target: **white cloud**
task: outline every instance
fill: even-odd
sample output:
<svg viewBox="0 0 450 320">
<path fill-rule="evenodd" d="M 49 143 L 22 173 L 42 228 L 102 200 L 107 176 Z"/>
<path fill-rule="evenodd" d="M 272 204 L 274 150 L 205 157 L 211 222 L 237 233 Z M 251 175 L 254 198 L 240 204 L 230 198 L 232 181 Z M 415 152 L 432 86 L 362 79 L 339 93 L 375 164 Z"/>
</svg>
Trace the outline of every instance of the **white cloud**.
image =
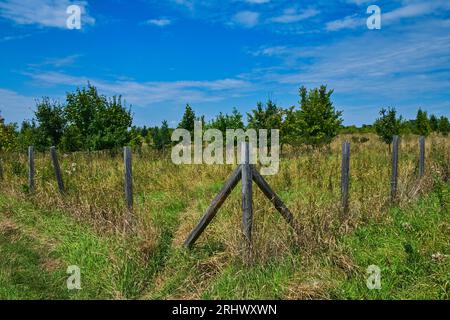
<svg viewBox="0 0 450 320">
<path fill-rule="evenodd" d="M 313 17 L 319 14 L 319 11 L 315 9 L 307 9 L 299 13 L 296 9 L 290 8 L 286 9 L 282 15 L 269 19 L 269 21 L 277 23 L 293 23 L 308 19 L 309 18 Z"/>
<path fill-rule="evenodd" d="M 275 46 L 273 47 L 264 47 L 254 51 L 249 51 L 249 53 L 255 56 L 278 56 L 287 53 L 289 53 L 291 49 L 285 46 Z"/>
<path fill-rule="evenodd" d="M 196 81 L 150 82 L 138 82 L 131 80 L 123 80 L 119 79 L 110 81 L 70 75 L 58 72 L 35 72 L 25 74 L 36 80 L 39 85 L 49 85 L 84 86 L 89 82 L 99 88 L 100 91 L 108 95 L 121 95 L 130 103 L 134 105 L 146 106 L 163 102 L 171 102 L 182 103 L 189 102 L 193 103 L 218 101 L 226 99 L 231 93 L 244 92 L 251 89 L 251 84 L 241 79 L 222 79 L 210 81 Z"/>
<path fill-rule="evenodd" d="M 374 4 L 378 1 L 376 0 L 347 0 L 348 3 L 350 3 L 358 5 L 369 4 Z"/>
<path fill-rule="evenodd" d="M 450 10 L 450 1 L 435 0 L 431 0 L 426 2 L 422 2 L 406 1 L 401 3 L 404 5 L 391 11 L 385 12 L 382 5 L 381 8 L 381 16 L 382 26 L 395 23 L 403 19 L 411 18 L 424 17 L 433 14 L 438 14 Z M 326 30 L 331 31 L 336 31 L 344 29 L 353 29 L 357 27 L 365 27 L 365 23 L 368 16 L 360 17 L 355 14 L 344 18 L 328 22 L 326 25 Z M 367 3 L 367 1 L 361 0 L 352 0 L 351 2 L 361 5 Z"/>
<path fill-rule="evenodd" d="M 237 24 L 241 25 L 248 28 L 251 28 L 257 25 L 259 21 L 260 14 L 258 12 L 248 11 L 241 11 L 236 14 L 232 17 L 232 21 Z"/>
<path fill-rule="evenodd" d="M 15 40 L 19 40 L 30 37 L 32 35 L 30 34 L 25 34 L 21 35 L 18 35 L 4 36 L 0 38 L 0 43 L 3 42 L 11 41 Z"/>
<path fill-rule="evenodd" d="M 148 24 L 154 25 L 160 27 L 164 27 L 169 25 L 173 22 L 172 21 L 166 18 L 162 18 L 158 19 L 151 19 L 146 21 L 145 23 Z"/>
<path fill-rule="evenodd" d="M 92 25 L 95 23 L 95 19 L 88 14 L 87 7 L 87 1 L 82 1 L 74 2 L 67 0 L 3 0 L 0 4 L 0 17 L 10 20 L 18 24 L 29 25 L 36 25 L 46 27 L 67 28 L 66 21 L 69 16 L 66 12 L 68 6 L 75 4 L 79 5 L 82 9 L 81 20 L 81 25 Z"/>
<path fill-rule="evenodd" d="M 417 3 L 409 4 L 389 12 L 382 14 L 382 22 L 394 22 L 406 18 L 411 18 L 423 16 L 436 12 L 442 9 L 446 10 L 450 9 L 450 2 L 430 1 L 429 2 Z"/>
<path fill-rule="evenodd" d="M 32 109 L 35 105 L 35 101 L 33 97 L 24 96 L 14 91 L 7 89 L 0 88 L 0 114 L 5 118 L 6 122 L 20 122 L 25 119 L 31 119 L 33 115 Z"/>
<path fill-rule="evenodd" d="M 365 19 L 361 18 L 359 18 L 355 15 L 351 15 L 346 17 L 342 19 L 332 21 L 327 23 L 326 26 L 326 30 L 331 31 L 336 31 L 344 29 L 350 29 L 365 25 Z"/>
<path fill-rule="evenodd" d="M 82 56 L 81 54 L 74 54 L 69 56 L 54 58 L 49 58 L 45 59 L 42 63 L 34 64 L 29 65 L 32 67 L 49 66 L 58 67 L 69 66 L 75 64 L 76 60 Z"/>
<path fill-rule="evenodd" d="M 263 4 L 268 3 L 272 0 L 243 0 L 246 2 L 250 4 Z"/>
</svg>

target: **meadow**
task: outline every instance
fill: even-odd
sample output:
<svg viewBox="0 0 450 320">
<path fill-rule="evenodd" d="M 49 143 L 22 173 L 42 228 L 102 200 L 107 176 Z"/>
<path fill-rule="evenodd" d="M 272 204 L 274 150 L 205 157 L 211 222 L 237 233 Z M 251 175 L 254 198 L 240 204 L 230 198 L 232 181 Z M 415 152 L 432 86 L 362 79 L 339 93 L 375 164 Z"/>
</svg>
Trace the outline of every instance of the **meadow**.
<svg viewBox="0 0 450 320">
<path fill-rule="evenodd" d="M 233 170 L 234 165 L 174 165 L 168 154 L 145 147 L 133 150 L 134 207 L 132 214 L 126 209 L 123 187 L 123 159 L 121 151 L 79 152 L 58 155 L 67 192 L 59 194 L 49 153 L 35 154 L 36 190 L 30 195 L 27 183 L 27 154 L 1 154 L 2 178 L 0 182 L 0 255 L 7 258 L 0 261 L 0 298 L 145 299 L 327 299 L 335 298 L 372 299 L 418 298 L 448 299 L 450 275 L 450 210 L 450 140 L 434 133 L 426 140 L 426 168 L 424 177 L 418 178 L 418 136 L 402 136 L 400 146 L 398 198 L 393 205 L 390 200 L 391 155 L 389 147 L 372 134 L 341 135 L 327 148 L 315 149 L 287 147 L 283 149 L 279 173 L 265 178 L 295 216 L 300 232 L 294 232 L 255 185 L 253 204 L 254 211 L 253 252 L 251 261 L 243 259 L 240 183 L 232 193 L 191 251 L 183 247 L 184 241 Z M 350 177 L 350 211 L 346 216 L 341 213 L 340 202 L 341 144 L 345 139 L 351 142 Z M 381 290 L 369 290 L 366 286 L 366 268 L 372 264 L 379 265 L 382 271 L 383 286 Z M 81 268 L 82 290 L 68 291 L 66 287 L 66 269 L 71 264 Z"/>
</svg>

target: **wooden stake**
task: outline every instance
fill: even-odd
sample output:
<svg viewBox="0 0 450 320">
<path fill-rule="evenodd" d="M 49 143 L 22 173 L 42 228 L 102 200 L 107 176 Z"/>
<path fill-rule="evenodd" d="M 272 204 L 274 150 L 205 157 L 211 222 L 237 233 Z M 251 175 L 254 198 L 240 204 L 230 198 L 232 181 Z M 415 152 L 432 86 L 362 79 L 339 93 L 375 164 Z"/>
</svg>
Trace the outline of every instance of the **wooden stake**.
<svg viewBox="0 0 450 320">
<path fill-rule="evenodd" d="M 50 149 L 50 152 L 53 165 L 56 179 L 57 180 L 58 188 L 60 193 L 63 194 L 65 193 L 65 189 L 63 181 L 60 167 L 57 156 L 56 149 L 53 145 Z"/>
<path fill-rule="evenodd" d="M 425 137 L 421 136 L 419 139 L 419 177 L 422 178 L 424 174 L 425 170 Z"/>
<path fill-rule="evenodd" d="M 248 141 L 241 144 L 242 168 L 242 208 L 243 212 L 242 223 L 242 230 L 246 241 L 248 245 L 251 245 L 252 237 L 252 222 L 253 216 L 252 193 L 252 172 L 250 164 L 250 150 Z"/>
<path fill-rule="evenodd" d="M 29 191 L 30 193 L 34 193 L 35 189 L 34 176 L 35 172 L 34 163 L 34 150 L 33 146 L 29 146 L 28 149 L 28 181 Z"/>
<path fill-rule="evenodd" d="M 184 242 L 184 246 L 190 248 L 195 242 L 198 238 L 203 232 L 215 216 L 217 212 L 220 208 L 231 192 L 236 186 L 241 178 L 242 174 L 242 167 L 240 164 L 233 172 L 221 190 L 216 197 L 215 197 L 197 225 L 192 231 Z"/>
<path fill-rule="evenodd" d="M 124 162 L 125 170 L 124 181 L 125 199 L 127 206 L 128 210 L 132 211 L 133 207 L 133 188 L 132 171 L 132 167 L 131 148 L 127 146 L 128 147 L 124 147 Z"/>
<path fill-rule="evenodd" d="M 257 185 L 265 195 L 272 203 L 289 225 L 296 231 L 297 231 L 295 222 L 292 214 L 279 197 L 271 188 L 270 186 L 260 173 L 252 166 L 253 179 Z"/>
<path fill-rule="evenodd" d="M 341 203 L 343 215 L 346 216 L 349 211 L 349 196 L 350 162 L 350 143 L 346 140 L 342 145 L 342 154 L 341 177 Z"/>
<path fill-rule="evenodd" d="M 396 134 L 393 138 L 392 162 L 392 166 L 391 185 L 391 201 L 392 203 L 396 201 L 397 194 L 398 180 L 398 168 L 399 146 L 399 138 Z"/>
</svg>

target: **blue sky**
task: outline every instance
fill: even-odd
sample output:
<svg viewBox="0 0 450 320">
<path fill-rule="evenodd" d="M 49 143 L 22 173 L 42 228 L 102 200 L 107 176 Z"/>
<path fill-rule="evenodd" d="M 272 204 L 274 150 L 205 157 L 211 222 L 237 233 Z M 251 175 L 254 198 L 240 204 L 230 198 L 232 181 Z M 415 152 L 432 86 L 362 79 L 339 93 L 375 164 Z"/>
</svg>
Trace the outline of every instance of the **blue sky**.
<svg viewBox="0 0 450 320">
<path fill-rule="evenodd" d="M 325 84 L 336 91 L 333 96 L 336 108 L 344 112 L 345 124 L 371 123 L 377 116 L 380 107 L 394 106 L 404 117 L 413 118 L 418 106 L 434 114 L 450 116 L 450 1 L 383 0 L 293 1 L 271 0 L 111 0 L 107 1 L 29 0 L 0 0 L 0 111 L 9 123 L 32 118 L 36 98 L 47 96 L 64 101 L 65 93 L 90 82 L 106 95 L 121 94 L 132 107 L 135 125 L 156 125 L 166 118 L 172 126 L 179 122 L 186 103 L 190 103 L 196 112 L 209 119 L 219 112 L 230 112 L 234 106 L 244 113 L 254 107 L 257 102 L 270 98 L 283 107 L 298 105 L 298 88 L 302 85 L 313 87 Z M 71 30 L 66 27 L 66 9 L 71 3 L 82 7 L 81 30 Z M 366 25 L 368 5 L 378 5 L 382 13 L 381 30 L 369 30 Z"/>
</svg>

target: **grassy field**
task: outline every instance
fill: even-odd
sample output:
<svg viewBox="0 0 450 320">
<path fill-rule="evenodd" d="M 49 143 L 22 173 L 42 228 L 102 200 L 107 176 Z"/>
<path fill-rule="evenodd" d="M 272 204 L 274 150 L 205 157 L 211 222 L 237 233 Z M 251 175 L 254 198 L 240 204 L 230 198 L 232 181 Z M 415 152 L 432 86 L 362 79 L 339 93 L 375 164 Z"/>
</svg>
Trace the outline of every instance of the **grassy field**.
<svg viewBox="0 0 450 320">
<path fill-rule="evenodd" d="M 363 143 L 354 136 L 342 136 L 327 150 L 286 149 L 283 155 L 279 174 L 266 178 L 293 213 L 301 229 L 297 236 L 258 190 L 254 196 L 254 249 L 252 262 L 242 260 L 240 187 L 235 190 L 191 252 L 182 248 L 182 243 L 234 167 L 201 165 L 179 166 L 172 164 L 169 157 L 146 150 L 134 150 L 133 164 L 135 200 L 134 216 L 131 220 L 123 201 L 123 166 L 121 154 L 103 153 L 78 153 L 59 156 L 68 193 L 64 196 L 59 196 L 48 153 L 36 156 L 36 193 L 30 196 L 27 189 L 26 154 L 2 155 L 3 179 L 0 186 L 0 298 L 9 299 L 85 299 L 201 299 L 257 299 L 262 298 L 285 299 L 337 298 L 350 299 L 448 299 L 450 275 L 450 243 L 449 186 L 450 140 L 439 136 L 428 137 L 426 175 L 421 179 L 417 179 L 418 137 L 405 137 L 401 142 L 398 203 L 392 207 L 389 200 L 390 156 L 388 147 L 369 134 L 369 141 Z M 340 142 L 348 138 L 351 143 L 351 164 L 350 211 L 347 217 L 340 216 Z M 382 289 L 369 291 L 366 286 L 366 268 L 373 263 L 381 268 Z M 66 289 L 66 270 L 69 265 L 78 265 L 81 270 L 82 289 L 70 291 Z M 133 222 L 133 230 L 129 229 L 128 220 Z"/>
</svg>

